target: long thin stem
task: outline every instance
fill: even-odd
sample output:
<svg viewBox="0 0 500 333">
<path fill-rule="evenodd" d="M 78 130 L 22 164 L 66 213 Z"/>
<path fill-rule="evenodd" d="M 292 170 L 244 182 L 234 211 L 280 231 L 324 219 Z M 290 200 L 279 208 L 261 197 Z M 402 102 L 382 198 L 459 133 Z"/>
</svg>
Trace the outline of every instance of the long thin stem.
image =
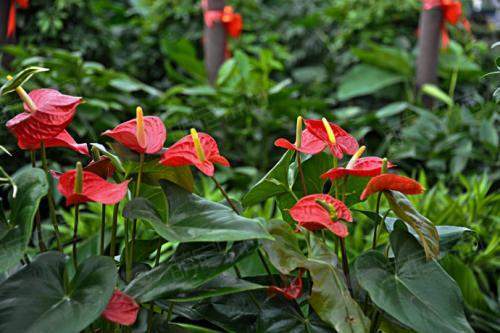
<svg viewBox="0 0 500 333">
<path fill-rule="evenodd" d="M 229 197 L 229 196 L 226 191 L 225 191 L 221 185 L 216 179 L 213 175 L 211 178 L 214 182 L 216 186 L 221 193 L 224 197 L 226 201 L 237 215 L 239 212 L 235 205 Z"/>
<path fill-rule="evenodd" d="M 78 266 L 77 257 L 77 251 L 78 233 L 79 213 L 79 204 L 77 203 L 74 208 L 75 209 L 74 216 L 74 227 L 73 234 L 72 249 L 73 263 L 75 270 L 76 270 Z"/>
<path fill-rule="evenodd" d="M 375 249 L 377 245 L 377 234 L 378 222 L 376 222 L 374 227 L 372 245 L 372 249 Z M 379 213 L 380 212 L 381 198 L 382 192 L 379 192 L 377 198 L 376 208 L 376 212 L 377 218 L 380 216 Z"/>
<path fill-rule="evenodd" d="M 144 165 L 144 161 L 145 157 L 144 153 L 140 154 L 139 168 L 136 182 L 135 195 L 134 197 L 138 197 L 140 194 L 140 190 Z M 134 253 L 136 236 L 137 230 L 137 219 L 134 219 L 133 222 L 132 228 L 131 243 L 130 260 L 133 264 L 133 257 Z"/>
<path fill-rule="evenodd" d="M 106 205 L 104 204 L 102 204 L 101 209 L 101 219 L 100 238 L 100 254 L 103 255 L 104 255 L 105 245 L 105 239 L 106 219 Z"/>
<path fill-rule="evenodd" d="M 117 230 L 118 215 L 119 209 L 119 203 L 118 203 L 114 205 L 113 209 L 112 226 L 111 234 L 110 253 L 110 257 L 114 259 L 115 253 L 116 244 Z"/>
<path fill-rule="evenodd" d="M 299 151 L 297 151 L 296 154 L 296 159 L 298 167 L 298 170 L 302 186 L 304 196 L 307 195 L 307 188 L 306 184 L 303 170 L 302 165 L 301 156 Z"/>
<path fill-rule="evenodd" d="M 342 254 L 342 268 L 345 276 L 348 289 L 352 297 L 352 288 L 350 278 L 349 267 L 347 254 L 346 252 L 345 239 L 341 237 L 339 237 L 340 241 L 340 245 Z"/>
<path fill-rule="evenodd" d="M 128 219 L 125 219 L 125 261 L 126 267 L 125 265 L 126 271 L 126 282 L 130 282 L 131 281 L 132 273 L 132 262 L 131 247 L 129 243 L 130 223 Z"/>
<path fill-rule="evenodd" d="M 47 177 L 49 187 L 47 196 L 49 208 L 49 213 L 55 236 L 58 250 L 61 252 L 63 251 L 61 244 L 59 231 L 57 222 L 57 218 L 55 208 L 55 202 L 53 196 L 53 185 L 48 166 L 46 154 L 46 150 L 44 142 L 42 140 L 41 145 L 41 155 L 42 165 Z"/>
<path fill-rule="evenodd" d="M 38 207 L 36 212 L 36 216 L 35 216 L 37 235 L 39 248 L 41 252 L 45 252 L 47 249 L 45 244 L 43 240 L 42 228 L 41 223 L 41 215 Z M 36 164 L 35 151 L 30 151 L 30 156 L 32 167 L 35 168 Z"/>
</svg>

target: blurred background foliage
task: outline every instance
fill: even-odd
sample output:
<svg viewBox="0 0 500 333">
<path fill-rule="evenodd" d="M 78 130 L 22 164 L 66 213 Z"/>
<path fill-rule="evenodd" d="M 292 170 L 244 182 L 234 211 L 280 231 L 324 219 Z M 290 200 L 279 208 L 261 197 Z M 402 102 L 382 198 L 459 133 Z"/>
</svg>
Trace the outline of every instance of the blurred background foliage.
<svg viewBox="0 0 500 333">
<path fill-rule="evenodd" d="M 195 127 L 215 136 L 234 167 L 220 171 L 221 179 L 236 198 L 277 161 L 281 153 L 273 144 L 276 137 L 294 137 L 296 116 L 327 117 L 343 126 L 368 147 L 369 155 L 387 156 L 409 175 L 418 176 L 429 191 L 415 200 L 418 209 L 435 223 L 467 227 L 475 233 L 454 248 L 442 264 L 461 286 L 474 328 L 486 332 L 500 330 L 499 273 L 499 195 L 497 189 L 500 176 L 498 145 L 499 108 L 494 96 L 500 77 L 486 73 L 498 71 L 495 61 L 500 49 L 490 47 L 498 38 L 498 28 L 488 21 L 496 13 L 491 1 L 481 1 L 482 8 L 475 8 L 472 1 L 463 1 L 468 18 L 472 21 L 472 35 L 459 27 L 448 27 L 452 40 L 449 47 L 440 51 L 439 86 L 425 92 L 439 99 L 432 110 L 424 108 L 414 87 L 418 19 L 421 4 L 419 0 L 396 1 L 392 0 L 238 0 L 226 1 L 244 16 L 244 32 L 239 39 L 229 41 L 233 56 L 222 66 L 215 86 L 208 85 L 202 55 L 202 13 L 198 0 L 86 0 L 32 0 L 29 10 L 18 12 L 18 44 L 3 47 L 4 55 L 12 55 L 11 71 L 30 65 L 49 67 L 51 71 L 32 80 L 26 88 L 55 87 L 66 93 L 86 98 L 69 130 L 81 142 L 97 142 L 103 131 L 132 116 L 136 105 L 142 105 L 146 113 L 161 116 L 169 130 L 168 145 L 183 136 L 188 128 Z M 354 257 L 368 248 L 371 226 L 367 217 L 358 214 L 349 255 Z M 14 140 L 4 129 L 0 134 L 0 142 L 18 158 L 2 164 L 10 174 L 24 164 L 24 153 L 16 149 Z M 4 123 L 21 109 L 16 96 L 4 99 L 0 121 Z M 261 207 L 252 207 L 245 214 L 272 218 L 277 212 L 272 201 Z M 63 166 L 74 163 L 74 153 L 61 150 L 48 153 Z M 210 185 L 202 183 L 197 190 L 208 197 L 216 195 Z M 358 209 L 376 204 L 369 200 Z M 2 78 L 10 70 L 2 69 Z"/>
</svg>

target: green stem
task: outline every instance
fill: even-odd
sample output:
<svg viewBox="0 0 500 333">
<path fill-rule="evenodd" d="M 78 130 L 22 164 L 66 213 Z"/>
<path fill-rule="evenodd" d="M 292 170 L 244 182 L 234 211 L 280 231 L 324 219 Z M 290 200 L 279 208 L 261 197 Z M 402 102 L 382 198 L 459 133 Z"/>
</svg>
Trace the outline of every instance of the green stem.
<svg viewBox="0 0 500 333">
<path fill-rule="evenodd" d="M 348 289 L 352 297 L 352 294 L 353 296 L 352 289 L 350 278 L 349 267 L 347 254 L 346 252 L 345 239 L 341 237 L 339 237 L 340 241 L 340 245 L 342 254 L 342 268 L 345 276 Z"/>
<path fill-rule="evenodd" d="M 77 251 L 78 233 L 79 213 L 79 204 L 77 203 L 74 208 L 75 209 L 74 216 L 74 227 L 73 234 L 72 249 L 73 263 L 75 270 L 75 272 L 78 266 L 77 257 Z"/>
<path fill-rule="evenodd" d="M 302 165 L 301 156 L 299 151 L 297 151 L 296 154 L 296 159 L 298 167 L 298 170 L 302 186 L 303 190 L 303 194 L 304 196 L 307 195 L 307 189 L 304 175 Z"/>
<path fill-rule="evenodd" d="M 112 228 L 111 234 L 110 253 L 110 257 L 114 259 L 115 253 L 116 244 L 117 230 L 118 215 L 119 209 L 119 203 L 118 203 L 114 205 L 113 209 Z"/>
<path fill-rule="evenodd" d="M 55 202 L 53 196 L 53 184 L 48 167 L 45 144 L 42 140 L 41 145 L 41 155 L 42 165 L 47 177 L 49 187 L 47 196 L 49 208 L 49 213 L 55 236 L 58 250 L 61 252 L 63 251 L 61 244 L 59 231 L 57 222 L 57 218 L 55 208 Z"/>
<path fill-rule="evenodd" d="M 170 323 L 171 319 L 172 319 L 174 304 L 175 303 L 171 302 L 168 309 L 167 319 L 167 323 Z"/>
<path fill-rule="evenodd" d="M 100 238 L 100 254 L 103 255 L 104 255 L 105 246 L 105 242 L 106 214 L 106 205 L 104 204 L 102 204 L 101 209 L 101 219 Z"/>
<path fill-rule="evenodd" d="M 136 183 L 135 193 L 134 197 L 137 198 L 140 194 L 140 190 L 144 165 L 144 161 L 145 157 L 144 153 L 140 154 L 139 168 Z M 130 260 L 132 264 L 133 262 L 133 257 L 134 253 L 136 236 L 137 230 L 137 219 L 134 219 L 133 222 L 131 239 L 131 243 Z"/>
<path fill-rule="evenodd" d="M 372 249 L 375 249 L 377 245 L 377 234 L 378 222 L 376 222 L 374 227 L 372 245 Z M 379 192 L 377 198 L 376 208 L 376 212 L 377 218 L 381 215 L 379 215 L 380 211 L 381 199 L 382 192 Z"/>
<path fill-rule="evenodd" d="M 41 252 L 45 252 L 47 249 L 45 244 L 43 240 L 43 237 L 41 223 L 41 215 L 38 206 L 35 217 L 37 234 L 39 248 Z M 35 168 L 36 166 L 36 162 L 35 151 L 30 151 L 30 156 L 32 167 Z"/>
<path fill-rule="evenodd" d="M 132 256 L 130 252 L 131 248 L 129 240 L 130 228 L 130 223 L 129 219 L 125 219 L 125 262 L 126 266 L 125 268 L 126 272 L 125 277 L 126 275 L 126 281 L 127 283 L 131 281 L 132 275 Z"/>
<path fill-rule="evenodd" d="M 337 180 L 332 180 L 332 188 L 336 189 L 335 190 L 335 198 L 338 199 L 339 197 L 339 191 L 338 184 Z M 334 155 L 333 157 L 333 167 L 334 169 L 337 168 L 338 164 L 338 161 L 336 157 Z"/>
</svg>

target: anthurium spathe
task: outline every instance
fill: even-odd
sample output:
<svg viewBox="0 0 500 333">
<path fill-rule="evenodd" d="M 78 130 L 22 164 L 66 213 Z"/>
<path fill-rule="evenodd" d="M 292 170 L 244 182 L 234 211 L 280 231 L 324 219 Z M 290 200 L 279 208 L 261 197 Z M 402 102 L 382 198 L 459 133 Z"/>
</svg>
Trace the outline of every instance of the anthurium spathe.
<svg viewBox="0 0 500 333">
<path fill-rule="evenodd" d="M 307 154 L 316 154 L 322 151 L 326 147 L 323 141 L 311 133 L 308 129 L 302 130 L 302 126 L 303 120 L 301 116 L 297 117 L 296 134 L 296 138 L 295 143 L 292 144 L 288 139 L 282 138 L 277 139 L 274 143 L 275 146 L 287 149 L 288 150 L 298 151 Z"/>
<path fill-rule="evenodd" d="M 301 269 L 296 277 L 292 278 L 287 286 L 283 287 L 273 286 L 268 287 L 268 292 L 272 294 L 279 294 L 289 300 L 293 300 L 298 298 L 302 295 L 303 285 L 302 276 L 304 271 Z"/>
<path fill-rule="evenodd" d="M 313 194 L 301 198 L 289 211 L 291 216 L 298 224 L 300 226 L 311 231 L 314 231 L 326 228 L 339 237 L 346 237 L 348 234 L 348 229 L 341 221 L 353 222 L 351 213 L 347 207 L 343 202 L 332 197 L 326 194 Z"/>
<path fill-rule="evenodd" d="M 382 173 L 382 167 L 384 163 L 384 159 L 377 157 L 368 157 L 360 158 L 357 155 L 360 150 L 364 151 L 364 147 L 363 145 L 348 163 L 345 167 L 339 167 L 331 169 L 324 173 L 321 177 L 322 179 L 328 178 L 331 180 L 333 180 L 349 175 L 361 177 L 371 177 L 379 175 Z M 391 168 L 395 165 L 387 161 L 387 168 Z"/>
<path fill-rule="evenodd" d="M 330 151 L 336 158 L 341 159 L 344 153 L 352 155 L 359 149 L 358 143 L 355 138 L 348 133 L 339 126 L 333 123 L 329 122 L 324 118 L 321 120 L 305 120 L 307 130 L 323 143 L 323 148 L 322 150 L 328 147 Z"/>
<path fill-rule="evenodd" d="M 388 190 L 392 190 L 411 195 L 414 194 L 420 194 L 424 192 L 424 189 L 422 185 L 416 181 L 410 178 L 403 176 L 392 174 L 382 174 L 372 178 L 368 183 L 362 193 L 360 197 L 361 200 L 365 200 L 369 196 L 375 193 Z"/>
<path fill-rule="evenodd" d="M 184 137 L 169 148 L 165 152 L 160 160 L 160 163 L 167 166 L 178 166 L 193 165 L 206 175 L 212 177 L 215 171 L 214 163 L 227 167 L 231 166 L 226 158 L 220 155 L 217 143 L 214 138 L 207 134 L 202 132 L 198 133 L 195 129 L 191 129 L 191 134 Z"/>
<path fill-rule="evenodd" d="M 127 326 L 134 324 L 137 319 L 138 312 L 140 307 L 135 300 L 131 297 L 124 293 L 119 290 L 115 290 L 102 315 L 103 318 L 111 322 Z"/>
<path fill-rule="evenodd" d="M 71 122 L 75 114 L 77 106 L 82 102 L 82 98 L 62 94 L 58 91 L 53 89 L 41 89 L 33 90 L 28 95 L 21 86 L 15 89 L 23 101 L 24 112 L 17 115 L 8 121 L 6 125 L 9 130 L 21 141 L 25 142 L 30 141 L 30 142 L 51 139 L 61 133 Z"/>
<path fill-rule="evenodd" d="M 89 156 L 89 152 L 88 148 L 86 144 L 78 144 L 65 129 L 62 132 L 51 138 L 44 140 L 33 139 L 32 137 L 24 136 L 18 137 L 18 145 L 20 149 L 33 151 L 40 149 L 42 141 L 44 142 L 46 148 L 55 147 L 67 148 L 75 151 L 81 154 Z"/>
<path fill-rule="evenodd" d="M 111 130 L 105 131 L 102 135 L 110 137 L 132 150 L 144 154 L 154 154 L 161 150 L 166 139 L 166 130 L 161 118 L 154 116 L 143 116 L 143 111 L 141 107 L 137 107 L 136 112 L 136 118 L 120 124 Z"/>
<path fill-rule="evenodd" d="M 66 206 L 88 202 L 96 202 L 108 205 L 112 205 L 121 201 L 127 193 L 129 180 L 128 180 L 118 184 L 108 182 L 94 173 L 87 171 L 83 171 L 82 176 L 81 187 L 78 191 L 75 185 L 78 183 L 77 176 L 77 170 L 75 169 L 66 172 L 56 178 L 60 179 L 57 187 L 59 191 L 66 199 Z"/>
</svg>

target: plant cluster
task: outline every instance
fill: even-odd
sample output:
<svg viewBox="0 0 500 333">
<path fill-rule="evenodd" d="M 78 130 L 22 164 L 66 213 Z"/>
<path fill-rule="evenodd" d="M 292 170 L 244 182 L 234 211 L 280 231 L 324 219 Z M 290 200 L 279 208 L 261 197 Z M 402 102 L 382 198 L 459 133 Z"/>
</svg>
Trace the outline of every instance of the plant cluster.
<svg viewBox="0 0 500 333">
<path fill-rule="evenodd" d="M 60 332 L 133 330 L 137 332 L 167 331 L 192 332 L 232 331 L 253 332 L 363 332 L 411 330 L 419 332 L 473 332 L 464 312 L 462 293 L 456 283 L 439 263 L 470 229 L 453 226 L 436 226 L 418 211 L 407 196 L 421 194 L 425 189 L 417 180 L 392 172 L 397 166 L 384 158 L 374 156 L 362 157 L 366 150 L 348 131 L 326 119 L 297 119 L 294 143 L 283 137 L 275 141 L 275 146 L 286 151 L 271 169 L 237 201 L 230 197 L 216 177 L 215 165 L 230 166 L 214 137 L 195 129 L 170 146 L 164 149 L 167 133 L 163 120 L 155 116 L 144 116 L 142 107 L 136 107 L 136 117 L 102 133 L 110 142 L 107 147 L 98 143 L 78 144 L 66 130 L 80 109 L 83 99 L 45 88 L 26 92 L 22 86 L 35 74 L 45 72 L 45 68 L 29 67 L 9 79 L 0 90 L 0 95 L 17 92 L 23 103 L 23 111 L 7 121 L 7 127 L 17 140 L 19 148 L 30 153 L 32 165 L 4 178 L 12 186 L 7 215 L 2 204 L 0 209 L 0 332 L 43 332 L 56 329 Z M 359 213 L 369 217 L 368 236 L 372 239 L 370 248 L 354 257 L 348 255 L 353 227 L 363 221 L 353 218 Z M 51 170 L 46 150 L 57 147 L 67 148 L 90 160 L 78 159 L 75 167 L 68 170 Z M 190 166 L 200 171 L 200 183 L 209 177 L 224 199 L 222 203 L 211 201 L 195 194 L 195 181 Z M 249 207 L 271 199 L 277 203 L 276 218 L 252 217 Z M 97 207 L 101 215 L 98 235 L 90 237 L 84 216 Z M 64 198 L 74 215 L 63 223 L 58 219 L 57 194 Z M 52 226 L 43 226 L 40 203 L 45 196 Z M 374 210 L 359 210 L 360 203 L 373 197 L 376 201 Z M 37 168 L 36 151 L 40 151 L 41 169 Z M 59 229 L 72 229 L 68 236 Z M 389 243 L 379 241 L 383 237 L 389 238 Z"/>
</svg>

